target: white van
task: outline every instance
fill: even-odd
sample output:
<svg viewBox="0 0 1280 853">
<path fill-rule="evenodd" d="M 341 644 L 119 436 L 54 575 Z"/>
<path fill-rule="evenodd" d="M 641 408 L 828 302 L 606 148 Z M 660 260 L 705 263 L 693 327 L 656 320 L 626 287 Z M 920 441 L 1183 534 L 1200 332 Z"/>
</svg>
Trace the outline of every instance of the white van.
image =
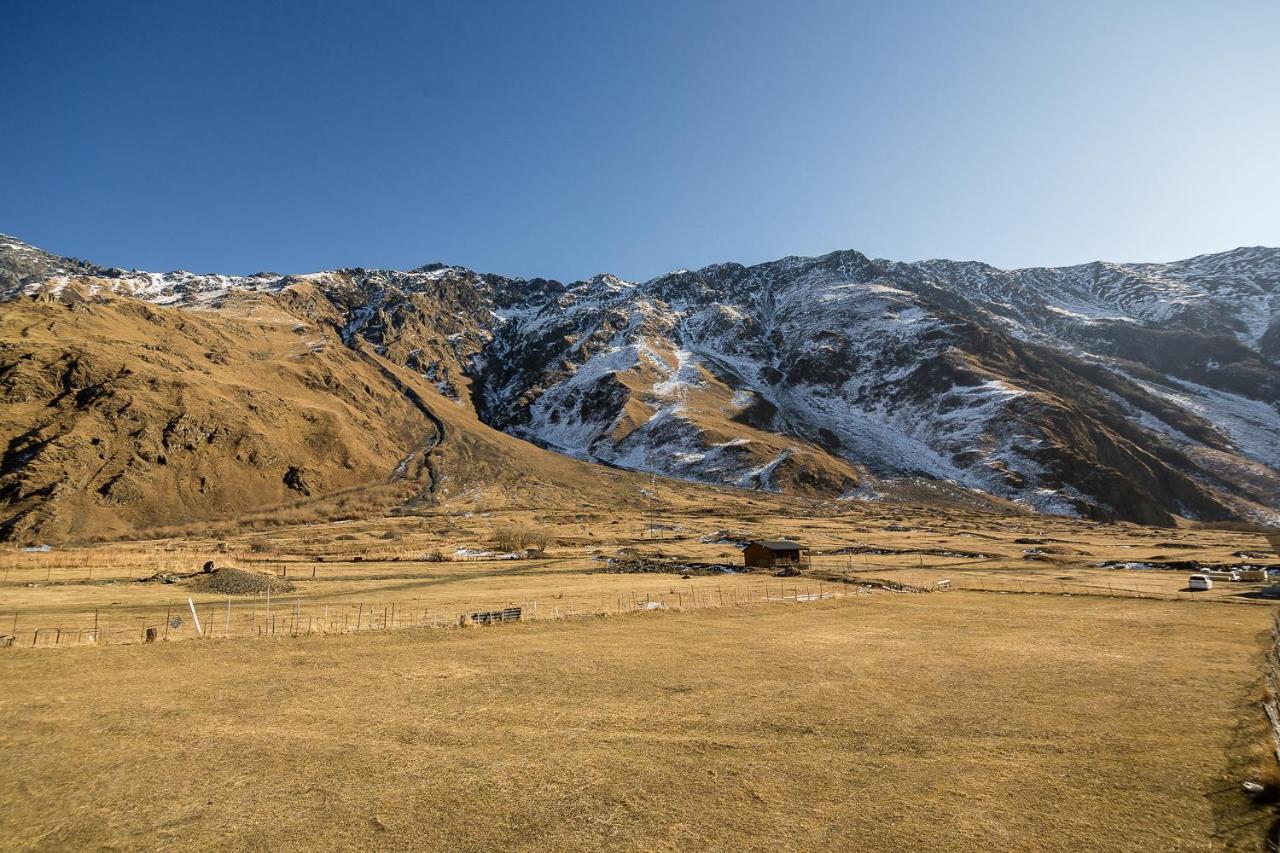
<svg viewBox="0 0 1280 853">
<path fill-rule="evenodd" d="M 1208 576 L 1201 574 L 1194 574 L 1189 577 L 1188 584 L 1188 589 L 1192 591 L 1206 591 L 1212 589 L 1213 582 Z"/>
</svg>

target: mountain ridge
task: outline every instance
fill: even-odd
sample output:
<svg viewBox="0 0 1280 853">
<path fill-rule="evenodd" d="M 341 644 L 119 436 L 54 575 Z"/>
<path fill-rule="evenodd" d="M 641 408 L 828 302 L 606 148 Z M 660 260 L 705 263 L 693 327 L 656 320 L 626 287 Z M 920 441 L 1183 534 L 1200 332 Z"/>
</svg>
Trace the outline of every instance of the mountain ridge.
<svg viewBox="0 0 1280 853">
<path fill-rule="evenodd" d="M 136 298 L 173 309 L 234 315 L 256 299 L 356 351 L 361 346 L 417 376 L 490 427 L 579 459 L 700 482 L 826 497 L 875 498 L 919 478 L 1042 511 L 1170 524 L 1179 518 L 1275 520 L 1280 509 L 1280 295 L 1280 249 L 1248 247 L 1161 264 L 1096 262 L 1068 267 L 1003 270 L 977 261 L 881 261 L 852 250 L 745 265 L 729 262 L 670 272 L 636 284 L 605 273 L 577 282 L 506 277 L 433 262 L 405 271 L 354 268 L 296 275 L 224 276 L 113 270 L 50 255 L 13 239 L 0 236 L 0 294 L 8 303 Z"/>
<path fill-rule="evenodd" d="M 809 262 L 845 254 L 854 254 L 874 264 L 925 267 L 931 265 L 976 266 L 995 274 L 1074 271 L 1097 266 L 1115 268 L 1174 267 L 1238 257 L 1241 253 L 1271 255 L 1273 263 L 1280 264 L 1280 246 L 1254 245 L 1203 253 L 1170 261 L 1110 261 L 1096 260 L 1056 266 L 1000 267 L 976 258 L 960 260 L 941 257 L 904 261 L 873 257 L 854 249 L 835 249 L 816 255 L 786 255 L 778 258 L 751 263 L 736 261 L 714 262 L 699 268 L 678 268 L 644 279 L 627 279 L 608 271 L 600 271 L 589 277 L 571 283 L 589 282 L 601 278 L 610 278 L 634 286 L 644 285 L 670 276 L 692 273 L 703 273 L 727 267 L 742 269 L 770 266 L 790 262 Z M 466 266 L 439 261 L 429 261 L 404 270 L 392 267 L 340 267 L 324 268 L 304 273 L 280 273 L 272 271 L 259 271 L 247 274 L 232 274 L 213 272 L 198 273 L 181 268 L 161 273 L 139 268 L 106 267 L 78 258 L 54 255 L 16 236 L 0 232 L 0 260 L 12 253 L 30 251 L 82 269 L 111 274 L 116 278 L 126 274 L 157 276 L 187 276 L 196 278 L 249 279 L 304 277 L 359 270 L 374 272 L 424 273 L 451 270 L 512 281 L 548 281 L 562 283 L 557 279 L 540 276 L 525 277 L 482 272 Z M 10 298 L 17 294 L 0 278 L 0 298 Z"/>
</svg>

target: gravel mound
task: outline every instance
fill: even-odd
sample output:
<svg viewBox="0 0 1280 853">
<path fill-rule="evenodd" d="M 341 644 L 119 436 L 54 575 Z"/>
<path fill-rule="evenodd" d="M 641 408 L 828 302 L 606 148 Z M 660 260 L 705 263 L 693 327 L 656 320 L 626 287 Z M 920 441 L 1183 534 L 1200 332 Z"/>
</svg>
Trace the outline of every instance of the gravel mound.
<svg viewBox="0 0 1280 853">
<path fill-rule="evenodd" d="M 287 592 L 295 590 L 295 585 L 286 579 L 269 574 L 228 567 L 221 567 L 200 578 L 199 586 L 202 590 L 227 595 L 241 595 L 264 594 L 269 590 L 273 593 Z"/>
</svg>

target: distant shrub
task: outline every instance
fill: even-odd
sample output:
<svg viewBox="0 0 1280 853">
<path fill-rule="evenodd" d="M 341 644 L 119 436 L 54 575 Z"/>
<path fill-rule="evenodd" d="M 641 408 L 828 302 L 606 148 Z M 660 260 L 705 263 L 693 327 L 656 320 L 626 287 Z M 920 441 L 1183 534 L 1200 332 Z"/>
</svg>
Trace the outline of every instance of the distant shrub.
<svg viewBox="0 0 1280 853">
<path fill-rule="evenodd" d="M 490 539 L 493 549 L 506 552 L 515 551 L 522 546 L 522 533 L 519 527 L 509 525 L 495 528 Z"/>
<path fill-rule="evenodd" d="M 545 550 L 552 542 L 551 534 L 544 528 L 537 528 L 520 525 L 504 525 L 494 529 L 491 542 L 495 550 L 510 552 L 523 550 L 531 548 L 540 552 Z"/>
</svg>

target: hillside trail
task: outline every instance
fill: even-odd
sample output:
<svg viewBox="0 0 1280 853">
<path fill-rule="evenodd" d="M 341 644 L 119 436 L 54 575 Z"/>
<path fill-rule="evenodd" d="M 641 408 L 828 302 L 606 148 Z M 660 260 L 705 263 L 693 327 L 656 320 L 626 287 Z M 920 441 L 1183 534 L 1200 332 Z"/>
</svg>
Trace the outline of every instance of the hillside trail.
<svg viewBox="0 0 1280 853">
<path fill-rule="evenodd" d="M 424 400 L 422 396 L 377 356 L 369 353 L 361 339 L 355 338 L 347 341 L 348 346 L 366 362 L 373 367 L 431 423 L 433 431 L 425 436 L 421 447 L 410 452 L 389 475 L 388 482 L 400 479 L 425 480 L 423 487 L 391 513 L 396 515 L 412 514 L 416 511 L 436 505 L 438 498 L 438 491 L 443 475 L 440 454 L 435 452 L 444 445 L 447 439 L 446 425 Z"/>
</svg>

